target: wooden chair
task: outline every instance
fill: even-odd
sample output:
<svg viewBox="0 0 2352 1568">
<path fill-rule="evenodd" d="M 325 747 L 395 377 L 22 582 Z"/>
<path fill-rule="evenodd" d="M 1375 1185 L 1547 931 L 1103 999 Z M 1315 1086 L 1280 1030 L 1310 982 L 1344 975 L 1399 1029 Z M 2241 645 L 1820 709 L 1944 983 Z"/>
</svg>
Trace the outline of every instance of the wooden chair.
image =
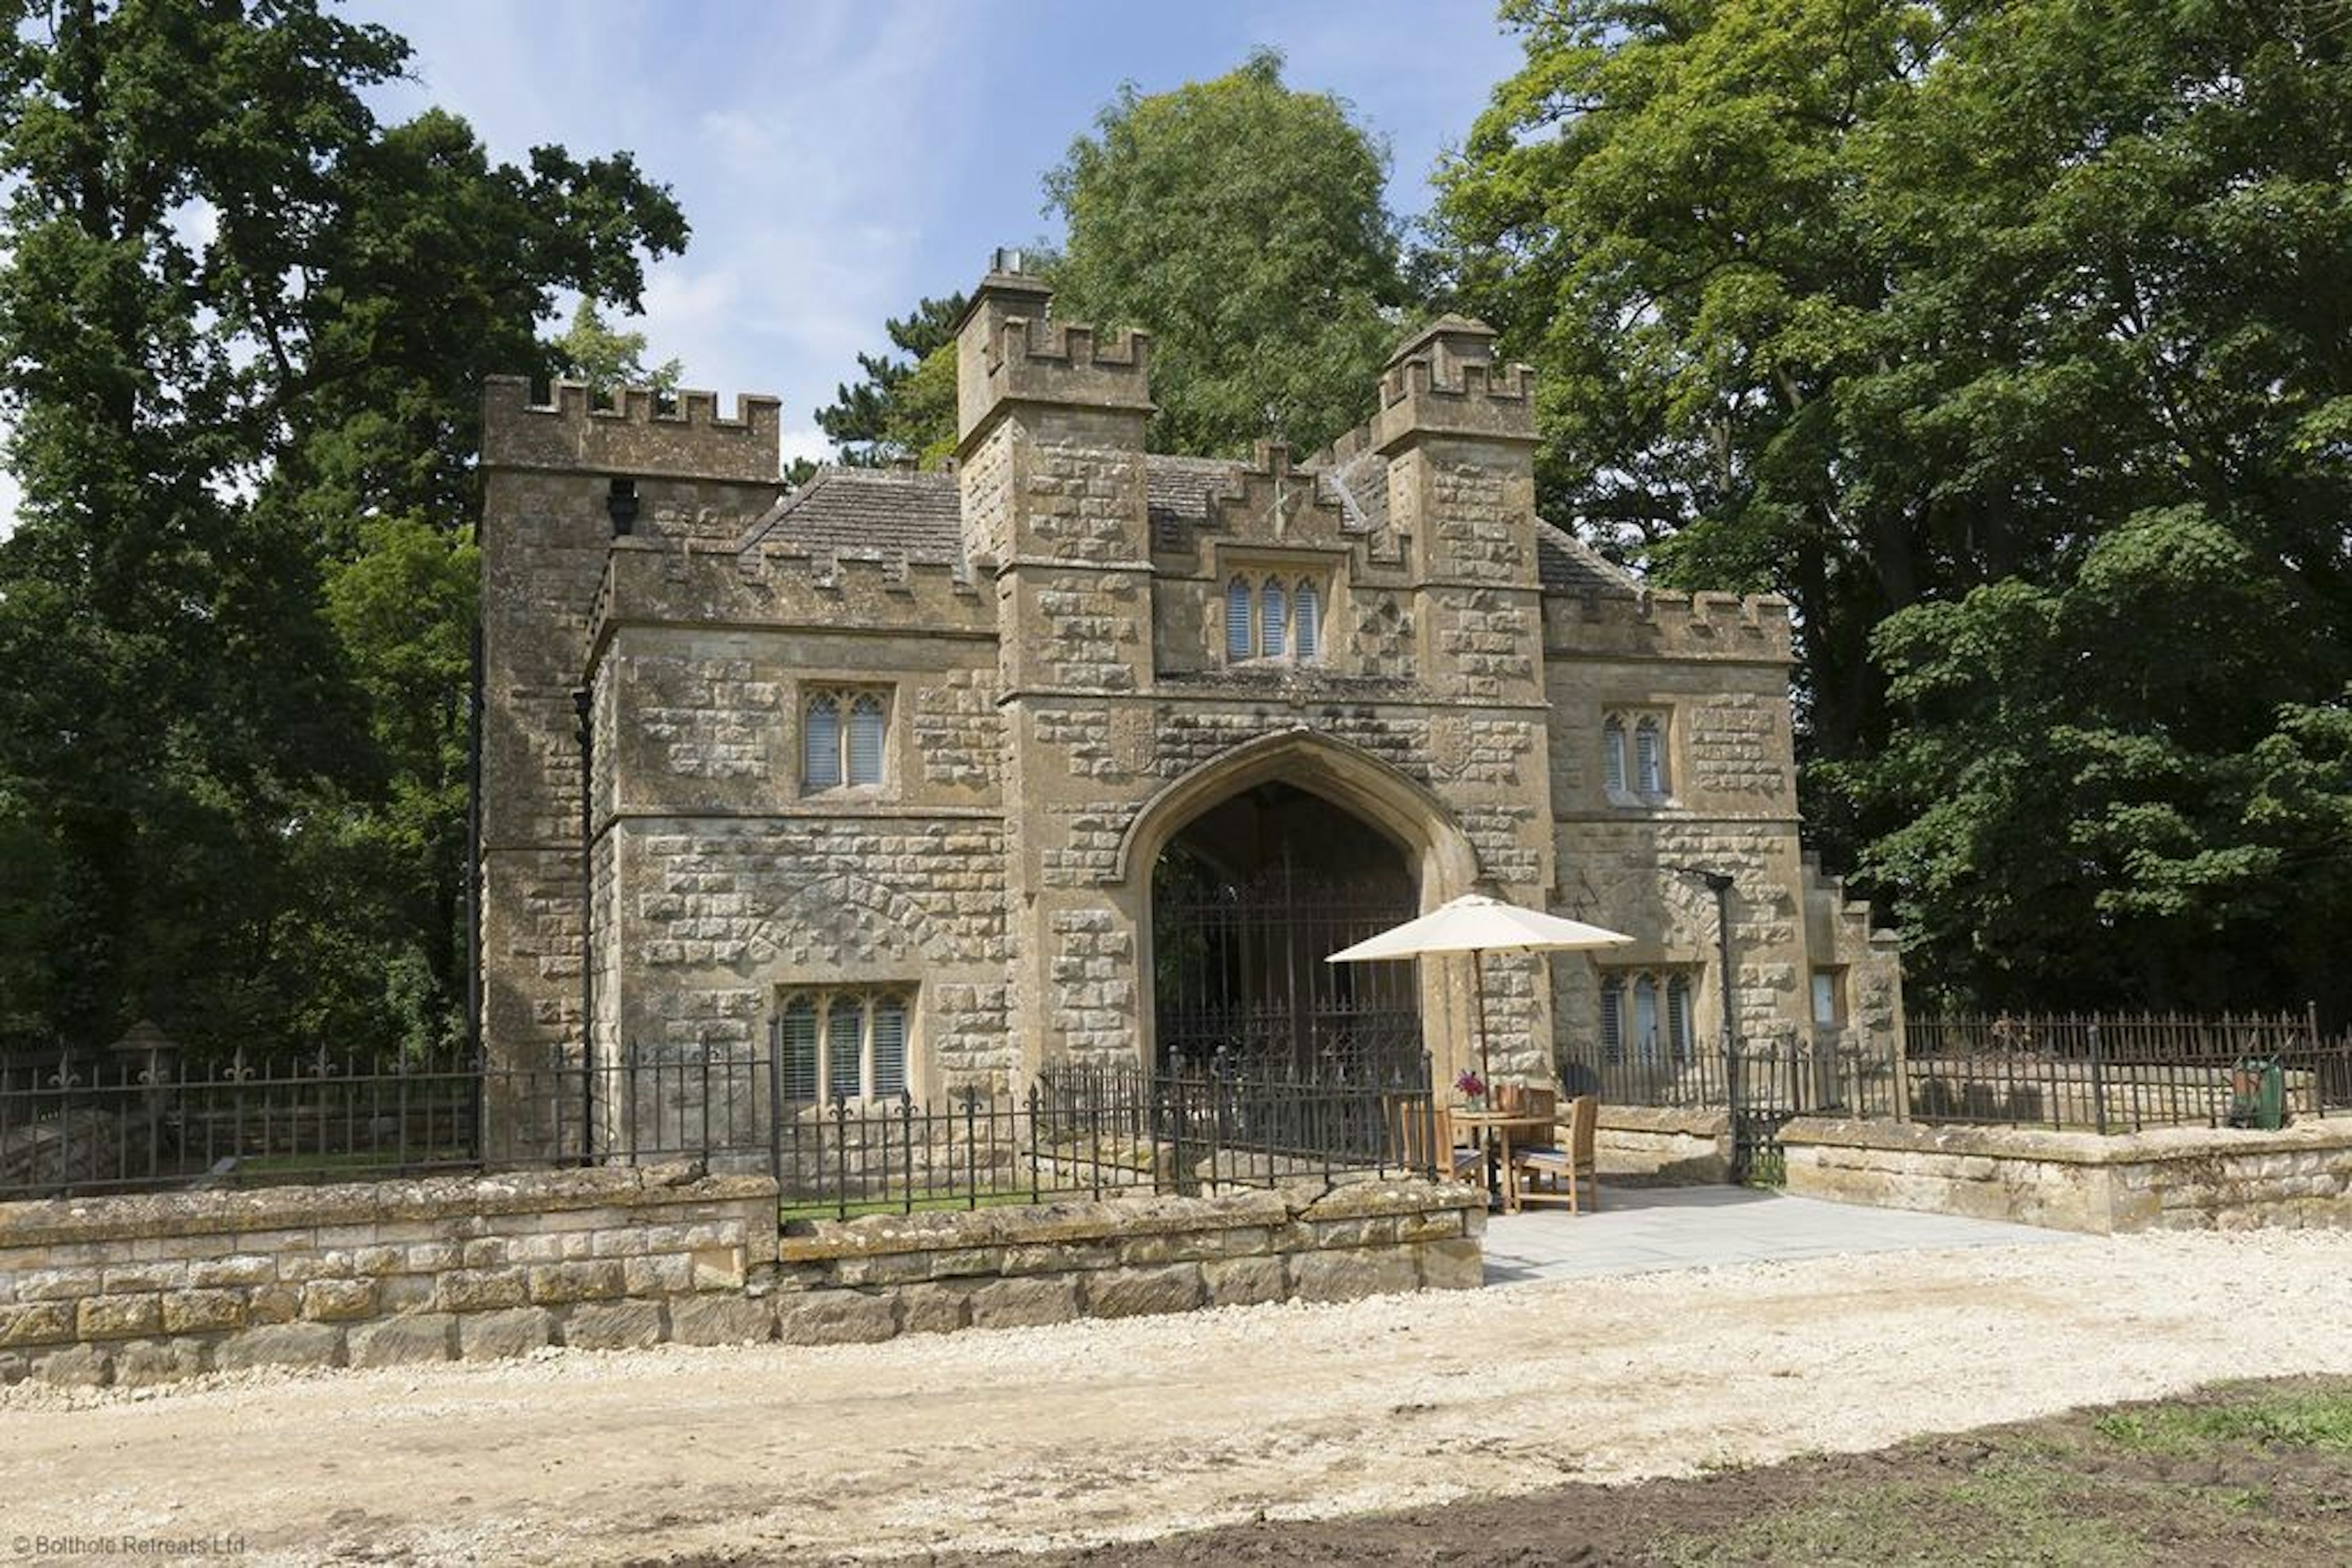
<svg viewBox="0 0 2352 1568">
<path fill-rule="evenodd" d="M 1589 1194 L 1594 1210 L 1599 1206 L 1596 1151 L 1599 1097 L 1582 1094 L 1570 1101 L 1565 1118 L 1556 1129 L 1559 1140 L 1555 1144 L 1512 1150 L 1512 1173 L 1517 1198 L 1520 1205 L 1564 1201 L 1572 1212 L 1583 1212 L 1583 1198 Z"/>
<path fill-rule="evenodd" d="M 1392 1162 L 1410 1170 L 1435 1170 L 1458 1180 L 1483 1180 L 1485 1152 L 1476 1144 L 1460 1142 L 1448 1109 L 1420 1099 L 1400 1099 L 1390 1101 L 1389 1117 Z"/>
</svg>

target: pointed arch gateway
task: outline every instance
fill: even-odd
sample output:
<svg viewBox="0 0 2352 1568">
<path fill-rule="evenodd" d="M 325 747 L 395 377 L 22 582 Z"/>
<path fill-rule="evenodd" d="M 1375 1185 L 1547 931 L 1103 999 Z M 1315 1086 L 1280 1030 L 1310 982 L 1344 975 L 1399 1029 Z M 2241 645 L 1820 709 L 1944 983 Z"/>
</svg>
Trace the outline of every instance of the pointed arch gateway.
<svg viewBox="0 0 2352 1568">
<path fill-rule="evenodd" d="M 1450 812 L 1423 784 L 1361 749 L 1302 728 L 1252 741 L 1164 787 L 1133 820 L 1121 844 L 1114 873 L 1136 895 L 1143 973 L 1151 1004 L 1142 1010 L 1151 1060 L 1195 1066 L 1218 1054 L 1250 1072 L 1417 1071 L 1423 1045 L 1424 981 L 1411 965 L 1327 965 L 1328 953 L 1472 889 L 1477 879 L 1476 855 Z"/>
</svg>

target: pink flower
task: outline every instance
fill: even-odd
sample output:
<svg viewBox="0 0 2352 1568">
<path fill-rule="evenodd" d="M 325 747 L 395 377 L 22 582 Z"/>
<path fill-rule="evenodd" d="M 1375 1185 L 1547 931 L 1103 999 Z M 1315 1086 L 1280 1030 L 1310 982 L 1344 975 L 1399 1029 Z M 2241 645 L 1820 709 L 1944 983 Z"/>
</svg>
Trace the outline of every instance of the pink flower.
<svg viewBox="0 0 2352 1568">
<path fill-rule="evenodd" d="M 1486 1092 L 1487 1086 L 1485 1081 L 1474 1069 L 1464 1069 L 1455 1081 L 1455 1089 L 1466 1098 L 1475 1100 L 1483 1097 Z"/>
</svg>

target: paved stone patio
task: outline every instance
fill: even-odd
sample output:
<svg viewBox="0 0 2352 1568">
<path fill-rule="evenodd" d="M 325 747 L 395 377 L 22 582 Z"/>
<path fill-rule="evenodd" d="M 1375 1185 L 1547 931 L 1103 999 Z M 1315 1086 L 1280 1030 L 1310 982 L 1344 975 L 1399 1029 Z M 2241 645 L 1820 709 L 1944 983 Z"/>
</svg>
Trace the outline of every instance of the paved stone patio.
<svg viewBox="0 0 2352 1568">
<path fill-rule="evenodd" d="M 1486 1238 L 1486 1282 L 1489 1286 L 1696 1268 L 1756 1261 L 1942 1248 L 2081 1242 L 2089 1238 L 2076 1233 L 1992 1221 L 1840 1204 L 1727 1185 L 1670 1188 L 1603 1188 L 1601 1208 L 1580 1215 L 1551 1206 L 1491 1218 Z"/>
</svg>

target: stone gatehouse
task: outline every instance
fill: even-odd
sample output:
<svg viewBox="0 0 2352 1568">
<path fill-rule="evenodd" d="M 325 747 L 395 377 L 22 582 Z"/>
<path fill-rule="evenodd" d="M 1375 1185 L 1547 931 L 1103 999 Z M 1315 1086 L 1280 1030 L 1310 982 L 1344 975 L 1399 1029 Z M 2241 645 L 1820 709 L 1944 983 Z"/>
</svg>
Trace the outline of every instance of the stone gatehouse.
<svg viewBox="0 0 2352 1568">
<path fill-rule="evenodd" d="M 1056 1058 L 1160 1062 L 1217 1049 L 1276 1069 L 1434 1057 L 1442 1073 L 1474 1059 L 1465 962 L 1333 968 L 1325 953 L 1470 889 L 1615 927 L 1640 939 L 1601 958 L 1489 959 L 1486 980 L 1497 1070 L 1548 1079 L 1563 1047 L 1668 1062 L 1714 1039 L 1723 1006 L 1712 894 L 1677 866 L 1729 873 L 1738 1024 L 1748 1037 L 1833 1027 L 1891 1036 L 1900 1009 L 1895 949 L 1802 852 L 1790 732 L 1789 618 L 1778 598 L 1654 593 L 1535 514 L 1530 372 L 1495 362 L 1488 328 L 1447 317 L 1396 350 L 1370 423 L 1302 462 L 1275 445 L 1241 462 L 1149 455 L 1149 341 L 1058 320 L 1036 279 L 997 271 L 982 280 L 959 331 L 959 447 L 950 471 L 826 469 L 795 490 L 780 485 L 777 402 L 626 392 L 610 407 L 562 383 L 543 405 L 515 378 L 488 384 L 484 457 L 484 1027 L 496 1062 L 576 1058 L 585 1007 L 594 1057 L 778 1047 L 793 1096 L 943 1095 L 1013 1085 Z"/>
</svg>

